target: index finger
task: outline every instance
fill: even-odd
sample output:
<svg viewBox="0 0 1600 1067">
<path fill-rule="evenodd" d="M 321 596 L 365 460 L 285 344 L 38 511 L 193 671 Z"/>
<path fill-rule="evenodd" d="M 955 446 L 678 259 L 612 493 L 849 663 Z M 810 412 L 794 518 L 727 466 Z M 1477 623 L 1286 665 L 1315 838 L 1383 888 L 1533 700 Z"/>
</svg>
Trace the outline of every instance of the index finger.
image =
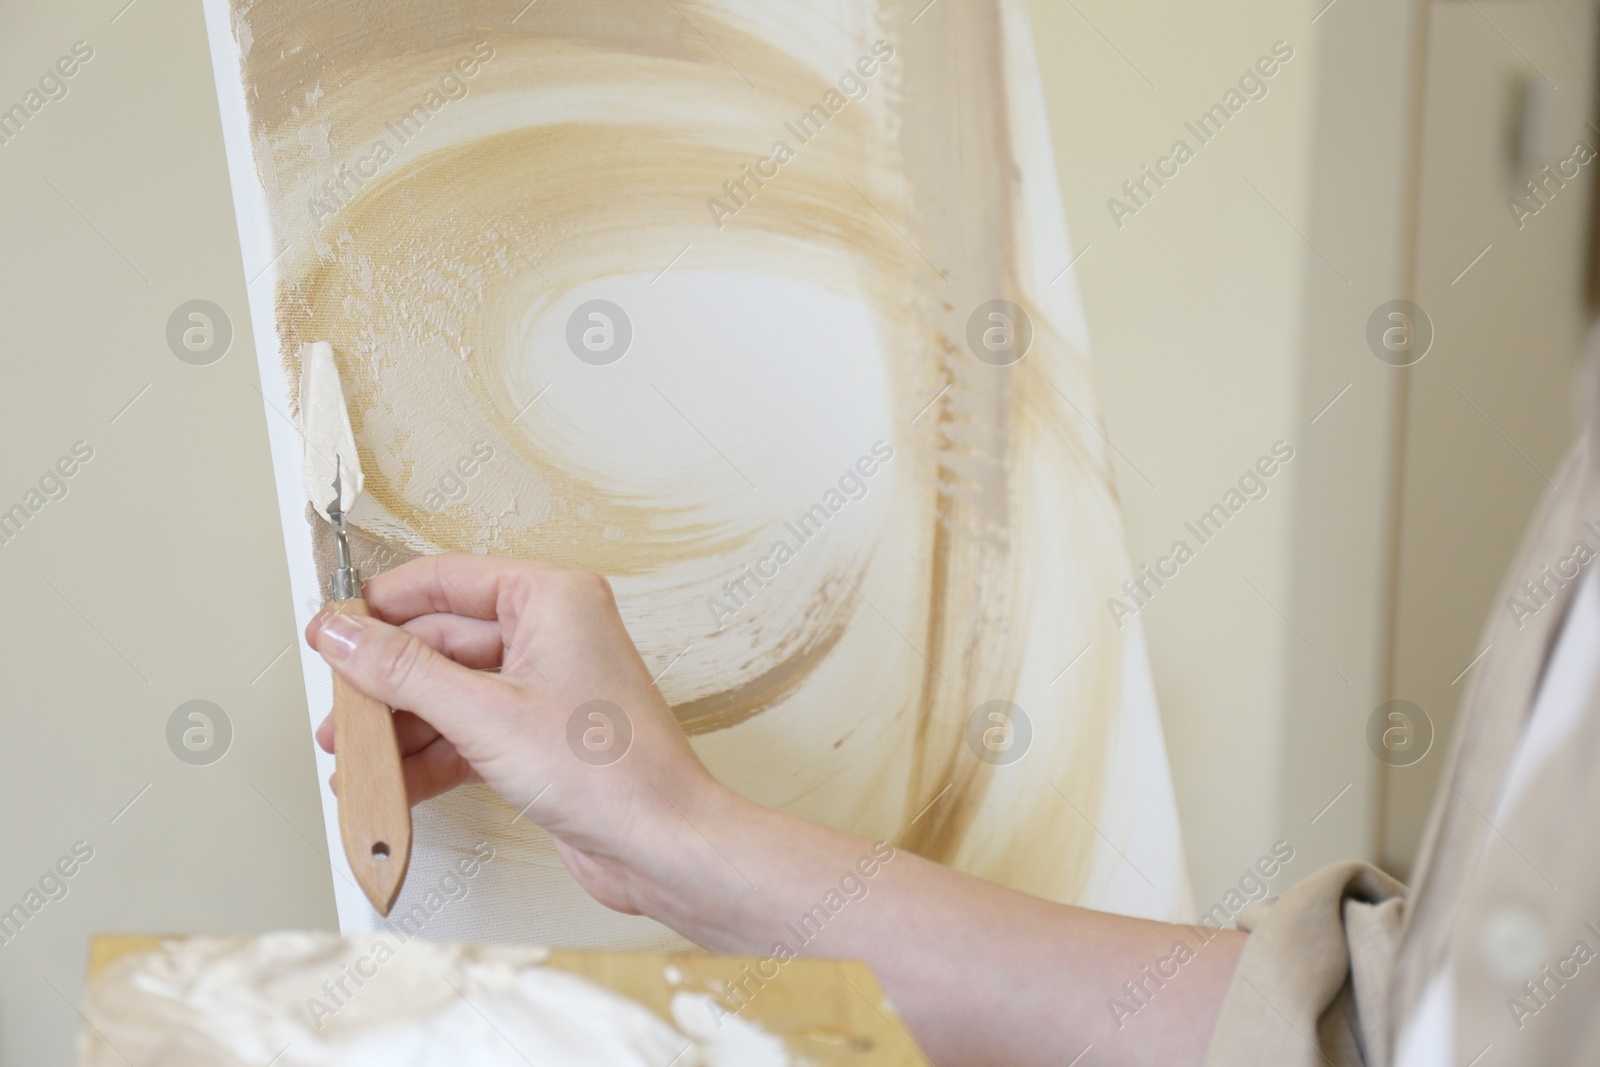
<svg viewBox="0 0 1600 1067">
<path fill-rule="evenodd" d="M 363 581 L 363 594 L 374 615 L 396 626 L 424 614 L 448 613 L 470 618 L 490 620 L 498 619 L 501 596 L 512 584 L 539 577 L 542 573 L 561 569 L 557 565 L 508 557 L 454 553 L 420 557 Z"/>
</svg>

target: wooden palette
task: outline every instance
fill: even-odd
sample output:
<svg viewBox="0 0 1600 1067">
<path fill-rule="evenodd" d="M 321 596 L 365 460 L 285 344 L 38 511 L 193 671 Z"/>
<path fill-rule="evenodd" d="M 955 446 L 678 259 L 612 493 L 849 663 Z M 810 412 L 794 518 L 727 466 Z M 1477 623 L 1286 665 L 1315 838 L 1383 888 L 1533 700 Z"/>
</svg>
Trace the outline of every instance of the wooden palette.
<svg viewBox="0 0 1600 1067">
<path fill-rule="evenodd" d="M 872 1064 L 887 1067 L 927 1063 L 884 994 L 872 970 L 860 961 L 796 959 L 785 964 L 780 978 L 767 983 L 740 1014 L 783 1040 L 790 1056 L 819 1066 Z M 679 990 L 707 990 L 741 978 L 741 968 L 761 962 L 753 958 L 688 953 L 663 955 L 552 950 L 545 965 L 575 974 L 640 1003 L 670 1023 L 669 1000 Z M 91 938 L 87 971 L 91 983 L 115 962 L 137 953 L 153 950 L 172 938 L 134 935 L 99 935 Z M 664 975 L 669 964 L 683 974 L 683 982 L 671 984 Z"/>
</svg>

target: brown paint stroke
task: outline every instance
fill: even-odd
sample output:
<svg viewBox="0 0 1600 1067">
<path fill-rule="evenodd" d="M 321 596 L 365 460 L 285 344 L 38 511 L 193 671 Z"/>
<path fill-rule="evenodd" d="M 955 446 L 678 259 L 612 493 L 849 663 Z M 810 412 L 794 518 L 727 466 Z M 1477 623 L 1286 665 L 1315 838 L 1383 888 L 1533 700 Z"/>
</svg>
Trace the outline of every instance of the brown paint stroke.
<svg viewBox="0 0 1600 1067">
<path fill-rule="evenodd" d="M 596 278 L 656 269 L 691 244 L 675 269 L 775 272 L 867 303 L 877 324 L 893 394 L 902 505 L 927 518 L 915 544 L 861 543 L 818 585 L 798 627 L 700 677 L 672 676 L 674 712 L 691 735 L 736 731 L 774 708 L 794 706 L 858 628 L 878 623 L 837 581 L 865 582 L 865 565 L 914 568 L 921 603 L 888 605 L 910 628 L 882 637 L 890 654 L 917 653 L 903 706 L 872 709 L 905 738 L 865 783 L 903 781 L 901 801 L 875 803 L 849 827 L 1017 887 L 1066 901 L 1081 895 L 1093 863 L 1112 727 L 1122 703 L 1122 640 L 1102 607 L 1123 565 L 1115 492 L 1097 430 L 1091 367 L 1036 314 L 1034 351 L 1010 369 L 978 363 L 965 348 L 966 314 L 997 295 L 1026 303 L 1018 273 L 1017 169 L 1005 79 L 1004 6 L 996 0 L 925 8 L 911 35 L 912 5 L 887 1 L 876 10 L 898 57 L 867 103 L 844 110 L 723 230 L 711 230 L 704 200 L 828 87 L 814 67 L 709 7 L 651 2 L 542 0 L 509 29 L 500 2 L 336 4 L 307 0 L 237 1 L 236 13 L 260 175 L 285 252 L 275 311 L 292 396 L 300 345 L 328 339 L 337 351 L 370 490 L 357 553 L 380 567 L 425 551 L 491 551 L 594 568 L 619 580 L 750 558 L 765 545 L 771 517 L 743 513 L 727 485 L 638 488 L 517 412 L 540 386 L 511 354 L 529 316 Z M 304 197 L 330 166 L 378 138 L 397 101 L 414 100 L 476 42 L 488 39 L 496 53 L 466 99 L 446 105 L 427 154 L 393 160 L 330 220 L 312 225 Z M 1037 603 L 1061 603 L 1063 662 L 1086 641 L 1094 650 L 1030 713 L 1040 751 L 1007 768 L 982 765 L 965 748 L 966 719 L 980 703 L 1016 695 L 1023 676 L 1021 627 Z M 481 106 L 493 93 L 616 87 L 749 104 L 744 134 L 686 112 L 649 122 L 575 120 L 493 129 Z M 508 521 L 465 506 L 426 511 L 414 498 L 429 452 L 447 453 L 482 435 L 516 472 L 526 513 Z M 1037 589 L 1031 561 L 1068 555 L 1082 570 L 1070 589 Z M 1038 483 L 1055 487 L 1059 507 L 1031 499 Z M 910 419 L 945 384 L 951 389 L 915 426 Z M 846 744 L 840 767 L 869 766 Z M 593 514 L 624 536 L 599 539 Z M 325 143 L 329 160 L 310 160 L 305 145 Z"/>
</svg>

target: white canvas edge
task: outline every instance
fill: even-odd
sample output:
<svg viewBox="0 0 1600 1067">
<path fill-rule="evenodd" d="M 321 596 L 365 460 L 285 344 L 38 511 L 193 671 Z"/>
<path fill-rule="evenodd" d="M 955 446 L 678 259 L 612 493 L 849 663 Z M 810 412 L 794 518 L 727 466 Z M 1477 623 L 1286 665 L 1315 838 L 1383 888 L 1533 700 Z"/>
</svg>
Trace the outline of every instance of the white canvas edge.
<svg viewBox="0 0 1600 1067">
<path fill-rule="evenodd" d="M 1169 921 L 1188 921 L 1194 910 L 1175 796 L 1142 625 L 1136 617 L 1125 626 L 1122 699 L 1116 714 L 1102 806 L 1095 828 L 1111 848 L 1098 848 L 1080 906 Z M 1006 87 L 1019 176 L 1020 210 L 1017 215 L 1030 228 L 1032 240 L 1016 235 L 1028 253 L 1018 262 L 1020 278 L 1036 306 L 1064 338 L 1090 356 L 1087 317 L 1076 280 L 1065 268 L 1079 262 L 1090 246 L 1075 255 L 1062 202 L 1031 21 L 1025 4 L 1016 0 L 1001 5 Z M 1063 249 L 1068 261 L 1046 262 L 1043 255 Z"/>
<path fill-rule="evenodd" d="M 258 179 L 252 152 L 249 119 L 242 86 L 242 60 L 232 30 L 229 0 L 202 0 L 245 277 L 252 334 L 256 355 L 298 634 L 309 622 L 324 597 L 314 561 L 310 532 L 304 517 L 303 459 L 300 436 L 284 404 L 289 394 L 275 329 L 273 298 L 278 278 L 277 263 L 286 250 L 274 248 L 266 197 Z M 307 741 L 315 751 L 326 841 L 340 929 L 345 935 L 378 929 L 379 917 L 358 887 L 343 852 L 336 799 L 327 783 L 334 767 L 333 757 L 319 750 L 308 731 Z M 333 675 L 324 660 L 297 639 L 312 730 L 331 711 Z"/>
</svg>

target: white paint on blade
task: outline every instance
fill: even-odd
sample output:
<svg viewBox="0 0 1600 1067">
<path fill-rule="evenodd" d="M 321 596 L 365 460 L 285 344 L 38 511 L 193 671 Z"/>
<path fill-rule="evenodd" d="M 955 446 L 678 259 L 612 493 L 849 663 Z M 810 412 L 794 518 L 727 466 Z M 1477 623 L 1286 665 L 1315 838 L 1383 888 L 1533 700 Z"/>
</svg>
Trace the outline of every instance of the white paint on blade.
<svg viewBox="0 0 1600 1067">
<path fill-rule="evenodd" d="M 304 476 L 307 495 L 319 514 L 326 516 L 326 507 L 332 501 L 336 462 L 342 474 L 341 506 L 348 511 L 362 490 L 363 480 L 350 418 L 332 346 L 326 342 L 315 342 L 302 351 L 299 405 L 300 409 L 300 427 L 304 440 Z"/>
</svg>

